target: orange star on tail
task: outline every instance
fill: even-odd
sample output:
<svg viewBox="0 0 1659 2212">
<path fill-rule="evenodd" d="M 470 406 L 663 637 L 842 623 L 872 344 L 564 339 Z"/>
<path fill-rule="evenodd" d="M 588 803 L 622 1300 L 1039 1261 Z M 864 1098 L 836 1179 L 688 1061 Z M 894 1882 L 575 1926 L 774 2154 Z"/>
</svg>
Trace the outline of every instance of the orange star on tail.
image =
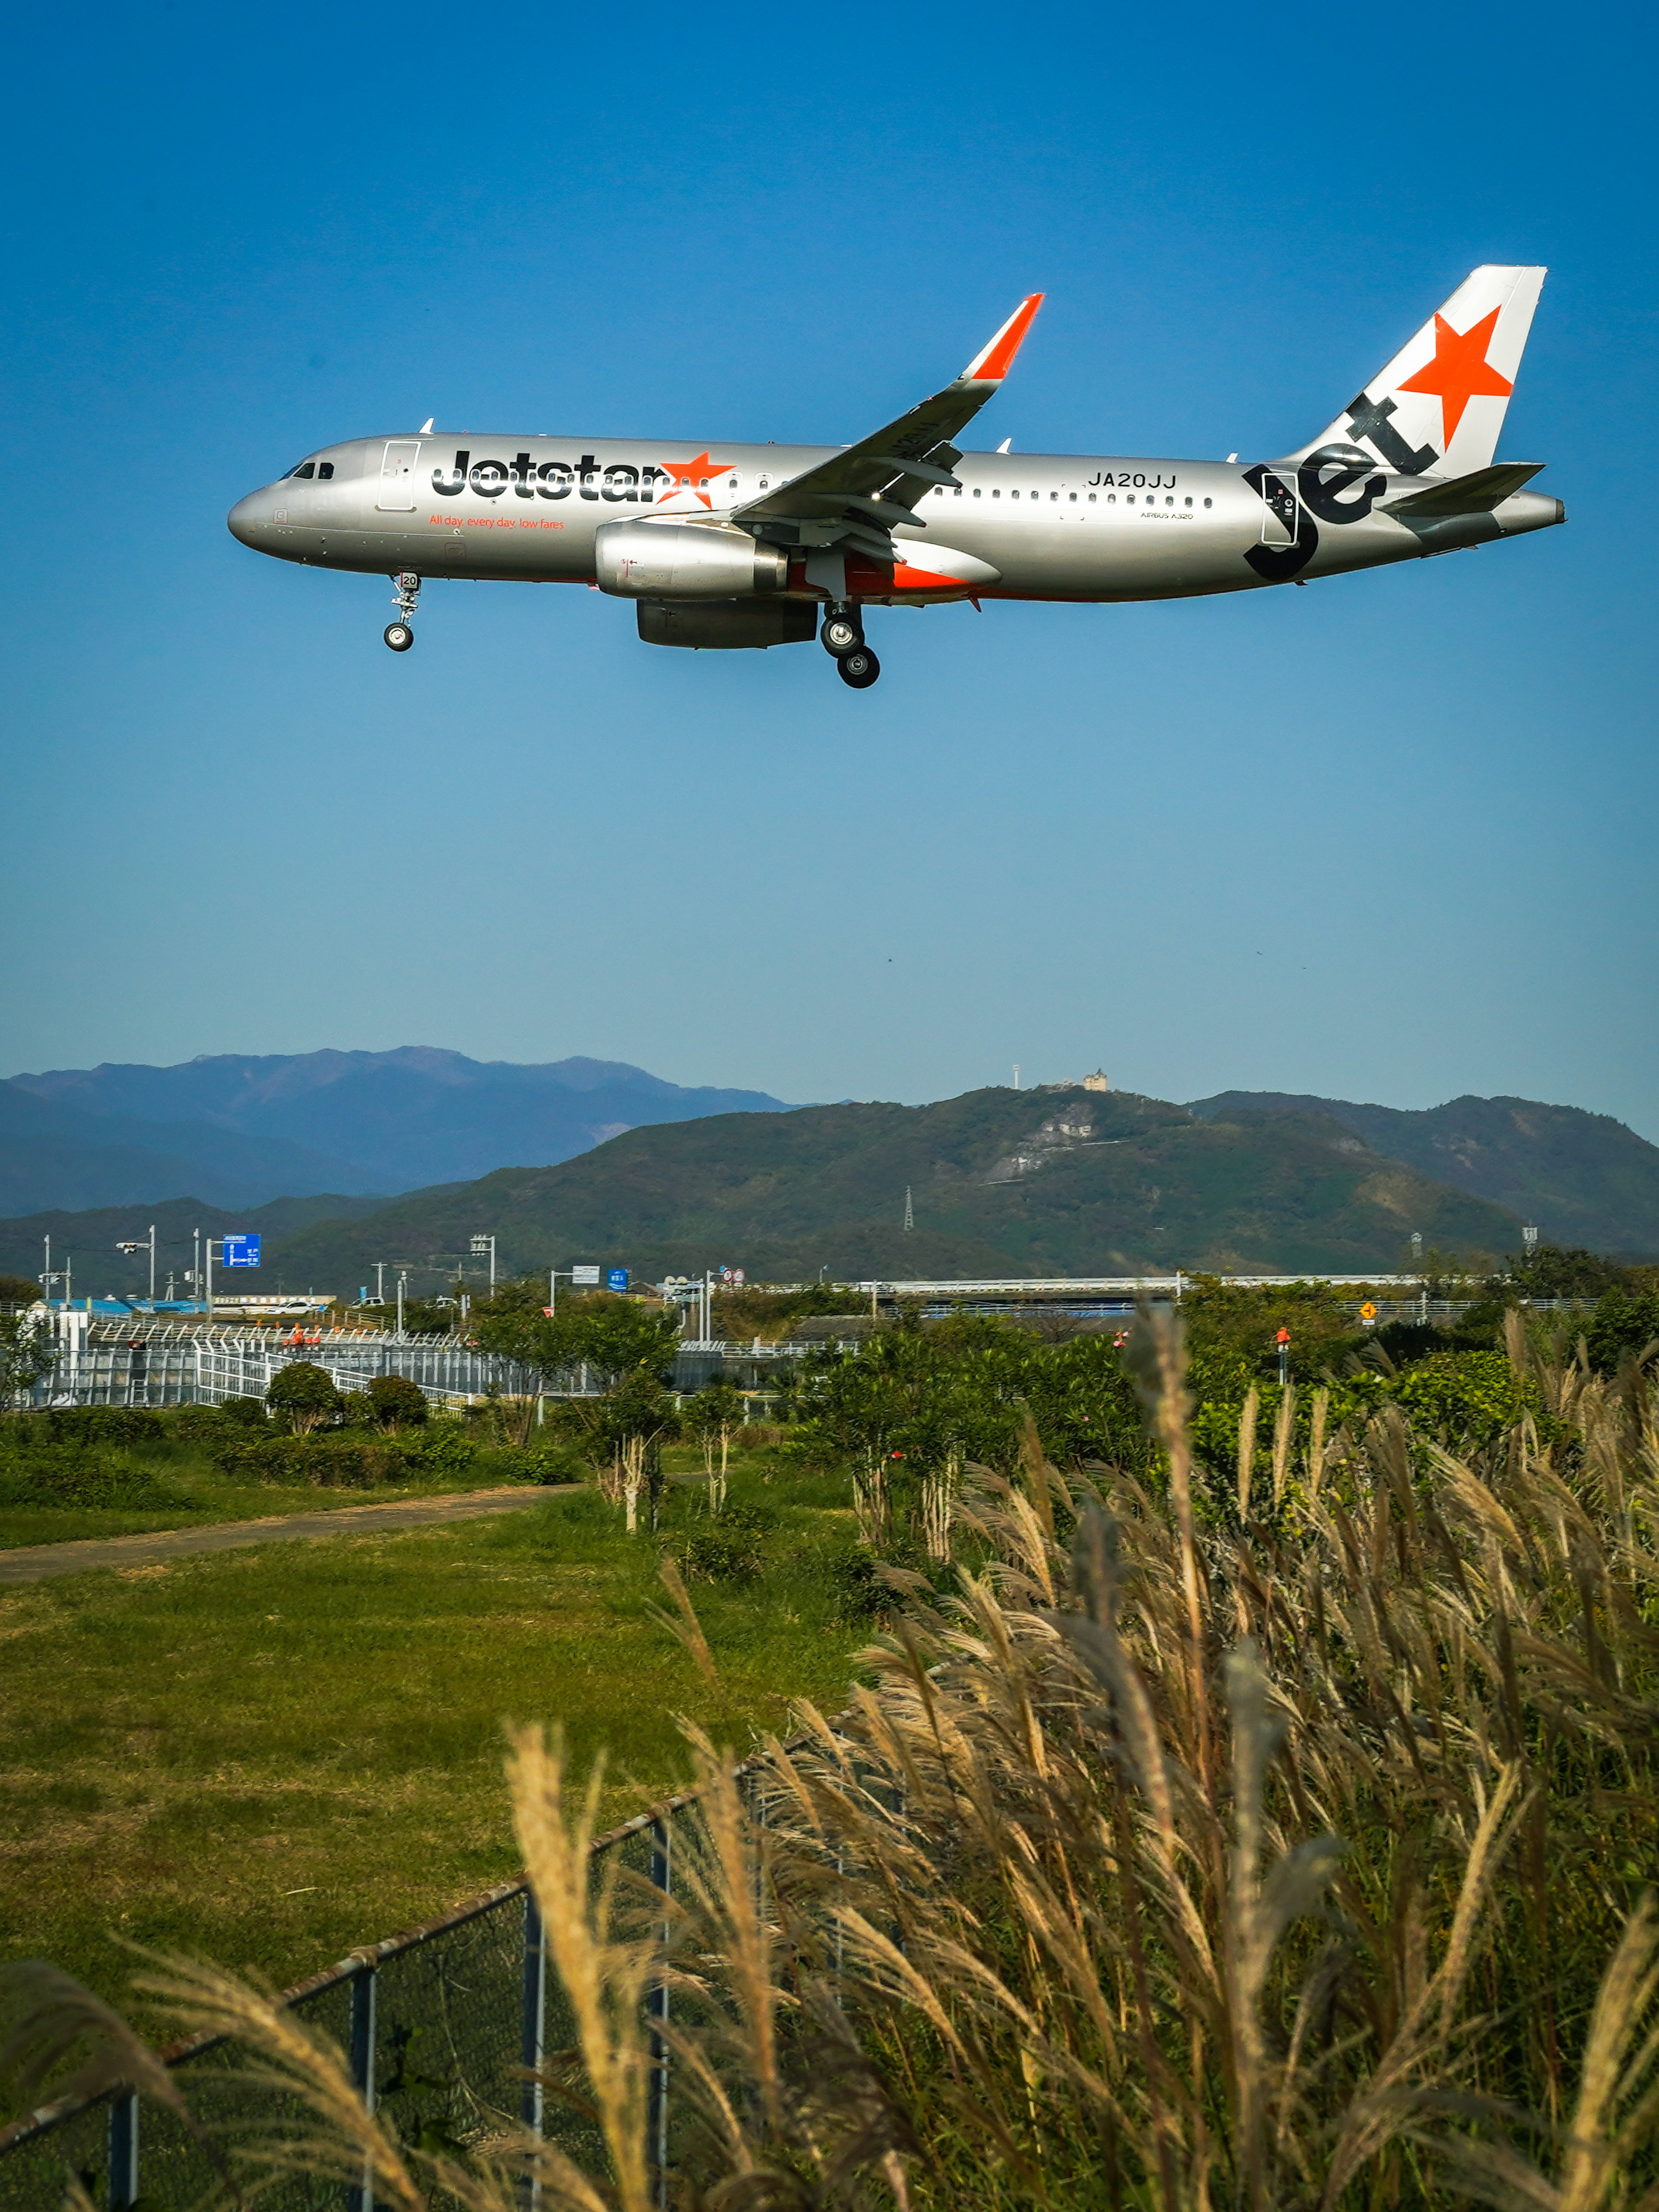
<svg viewBox="0 0 1659 2212">
<path fill-rule="evenodd" d="M 1497 307 L 1464 333 L 1459 333 L 1437 313 L 1435 317 L 1435 357 L 1398 390 L 1439 396 L 1442 399 L 1444 447 L 1450 447 L 1469 398 L 1475 396 L 1509 397 L 1513 385 L 1489 365 L 1486 357 L 1499 312 Z"/>
<path fill-rule="evenodd" d="M 712 503 L 705 488 L 710 480 L 732 465 L 713 463 L 706 449 L 702 455 L 683 465 L 669 463 L 664 465 L 672 480 L 668 489 L 659 494 L 658 503 L 675 496 L 682 490 L 693 491 L 704 506 L 712 509 Z"/>
</svg>

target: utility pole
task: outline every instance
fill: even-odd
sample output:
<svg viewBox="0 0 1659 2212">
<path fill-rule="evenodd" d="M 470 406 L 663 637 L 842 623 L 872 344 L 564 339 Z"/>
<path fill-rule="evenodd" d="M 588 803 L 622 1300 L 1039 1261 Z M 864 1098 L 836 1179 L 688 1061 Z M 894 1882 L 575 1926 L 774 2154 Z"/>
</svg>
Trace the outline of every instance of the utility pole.
<svg viewBox="0 0 1659 2212">
<path fill-rule="evenodd" d="M 401 1339 L 404 1330 L 404 1293 L 407 1277 L 406 1271 L 399 1271 L 397 1285 L 397 1334 Z"/>
<path fill-rule="evenodd" d="M 212 1276 L 214 1255 L 213 1250 L 214 1240 L 210 1234 L 204 1243 L 206 1267 L 206 1317 L 210 1322 L 214 1316 L 214 1301 Z"/>
<path fill-rule="evenodd" d="M 51 1237 L 48 1233 L 44 1238 L 44 1270 L 40 1277 L 48 1306 L 51 1303 L 51 1287 L 54 1276 L 52 1267 Z"/>
<path fill-rule="evenodd" d="M 377 1306 L 384 1307 L 384 1275 L 386 1262 L 374 1262 L 377 1276 L 377 1285 L 376 1301 Z"/>
<path fill-rule="evenodd" d="M 487 1253 L 489 1259 L 489 1296 L 494 1298 L 496 1276 L 496 1237 L 493 1235 L 474 1234 L 471 1240 L 471 1253 L 476 1256 L 482 1256 Z"/>
<path fill-rule="evenodd" d="M 155 1225 L 152 1224 L 149 1228 L 148 1237 L 149 1267 L 149 1300 L 153 1309 L 155 1299 L 156 1254 Z M 118 1241 L 115 1249 L 129 1256 L 146 1249 L 144 1240 Z"/>
<path fill-rule="evenodd" d="M 193 1231 L 194 1253 L 194 1266 L 191 1280 L 195 1300 L 199 1304 L 203 1293 L 202 1261 L 201 1255 L 201 1232 L 198 1227 Z"/>
<path fill-rule="evenodd" d="M 1288 1362 L 1290 1342 L 1290 1334 L 1288 1329 L 1281 1327 L 1277 1333 L 1276 1340 L 1279 1365 L 1279 1381 L 1281 1389 L 1286 1386 L 1288 1380 Z"/>
</svg>

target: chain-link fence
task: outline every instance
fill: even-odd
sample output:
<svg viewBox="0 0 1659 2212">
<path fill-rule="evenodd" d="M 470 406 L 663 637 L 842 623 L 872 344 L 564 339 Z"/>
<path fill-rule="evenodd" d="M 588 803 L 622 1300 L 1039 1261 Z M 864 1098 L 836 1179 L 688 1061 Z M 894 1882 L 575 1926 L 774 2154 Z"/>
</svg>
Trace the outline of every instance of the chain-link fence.
<svg viewBox="0 0 1659 2212">
<path fill-rule="evenodd" d="M 576 2042 L 575 2025 L 549 1964 L 539 1914 L 526 1881 L 521 1877 L 414 1931 L 362 1948 L 285 1995 L 283 2002 L 348 2053 L 353 2077 L 368 2105 L 391 2117 L 400 2141 L 483 2150 L 526 2127 L 592 2171 L 604 2158 L 597 2128 L 550 2099 L 531 2073 Z M 210 2191 L 216 2171 L 204 2142 L 300 2128 L 307 2116 L 258 2076 L 240 2049 L 224 2038 L 202 2038 L 166 2051 L 200 2136 L 155 2103 L 125 2092 L 48 2106 L 0 2130 L 0 2212 L 56 2212 L 74 2176 L 102 2212 L 185 2212 Z M 621 1869 L 666 1898 L 672 1887 L 676 1845 L 696 1799 L 690 1792 L 643 1814 L 594 1843 L 590 1878 L 596 1883 Z M 373 2212 L 367 2188 L 293 2176 L 259 2197 L 274 2212 Z M 650 2141 L 665 2202 L 673 2112 L 666 2046 L 653 2035 Z M 647 1997 L 653 2020 L 667 2018 L 669 1992 L 659 1987 Z M 758 1760 L 736 1771 L 752 1777 Z"/>
</svg>

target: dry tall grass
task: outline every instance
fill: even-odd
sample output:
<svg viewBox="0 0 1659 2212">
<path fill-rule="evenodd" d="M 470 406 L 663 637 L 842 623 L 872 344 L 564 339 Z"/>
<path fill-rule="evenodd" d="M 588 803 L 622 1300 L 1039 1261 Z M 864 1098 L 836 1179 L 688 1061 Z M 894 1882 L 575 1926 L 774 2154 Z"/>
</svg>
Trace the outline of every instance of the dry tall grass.
<svg viewBox="0 0 1659 2212">
<path fill-rule="evenodd" d="M 1133 1354 L 1168 1480 L 1159 1496 L 1105 1468 L 1075 1495 L 1029 1438 L 1018 1485 L 969 1471 L 953 1507 L 959 1582 L 944 1599 L 914 1577 L 851 1712 L 771 1754 L 747 1796 L 709 1742 L 692 1737 L 706 1791 L 669 1907 L 588 1872 L 592 1803 L 538 1731 L 519 1736 L 511 1768 L 520 1833 L 580 2037 L 581 2098 L 607 2144 L 605 2171 L 583 2174 L 555 2151 L 501 2146 L 473 2166 L 422 2159 L 343 2110 L 340 2062 L 200 1969 L 149 1976 L 193 2023 L 234 2026 L 318 2115 L 310 2170 L 374 2172 L 385 2203 L 506 2211 L 534 2165 L 543 2206 L 640 2212 L 659 2202 L 726 2212 L 866 2207 L 1149 2207 L 1149 2212 L 1316 2212 L 1479 2202 L 1534 2212 L 1659 2208 L 1659 1918 L 1652 1899 L 1659 1678 L 1659 1390 L 1637 1360 L 1610 1382 L 1516 1330 L 1510 1352 L 1538 1381 L 1548 1413 L 1462 1462 L 1389 1411 L 1363 1436 L 1328 1435 L 1319 1403 L 1299 1460 L 1289 1418 L 1275 1434 L 1272 1485 L 1212 1497 L 1188 1453 L 1180 1340 L 1163 1317 L 1141 1325 Z M 651 2162 L 647 1989 L 671 1986 L 674 2146 L 666 2178 Z M 276 2153 L 269 2143 L 230 2150 L 256 2180 Z"/>
</svg>

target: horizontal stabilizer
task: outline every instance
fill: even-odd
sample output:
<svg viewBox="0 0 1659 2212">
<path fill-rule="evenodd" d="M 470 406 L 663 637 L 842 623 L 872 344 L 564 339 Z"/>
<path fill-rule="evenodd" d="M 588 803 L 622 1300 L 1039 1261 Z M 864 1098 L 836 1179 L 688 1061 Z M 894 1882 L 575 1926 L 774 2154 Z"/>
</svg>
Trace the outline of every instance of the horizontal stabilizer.
<svg viewBox="0 0 1659 2212">
<path fill-rule="evenodd" d="M 1527 483 L 1546 464 L 1516 464 L 1493 465 L 1445 483 L 1436 483 L 1382 503 L 1378 510 L 1404 519 L 1427 520 L 1490 512 Z"/>
</svg>

